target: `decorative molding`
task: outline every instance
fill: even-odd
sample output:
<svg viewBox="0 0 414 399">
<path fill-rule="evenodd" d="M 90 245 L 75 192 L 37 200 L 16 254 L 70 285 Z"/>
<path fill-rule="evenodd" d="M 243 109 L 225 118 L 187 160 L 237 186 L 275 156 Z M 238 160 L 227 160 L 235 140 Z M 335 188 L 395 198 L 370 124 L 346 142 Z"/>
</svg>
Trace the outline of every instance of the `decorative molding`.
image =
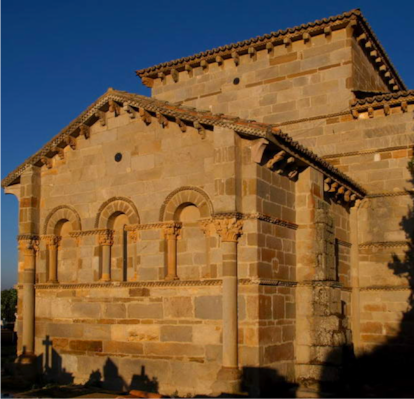
<svg viewBox="0 0 414 399">
<path fill-rule="evenodd" d="M 69 232 L 69 235 L 74 238 L 90 236 L 101 235 L 108 235 L 109 233 L 114 231 L 112 230 L 104 228 L 102 229 L 95 229 L 79 231 L 75 231 Z"/>
<path fill-rule="evenodd" d="M 409 286 L 368 286 L 366 287 L 360 287 L 359 290 L 362 291 L 410 291 L 413 289 Z"/>
<path fill-rule="evenodd" d="M 390 248 L 405 247 L 410 245 L 412 244 L 408 241 L 385 241 L 381 242 L 368 242 L 362 243 L 357 246 L 361 249 L 372 248 Z"/>
<path fill-rule="evenodd" d="M 125 231 L 132 231 L 147 230 L 162 229 L 166 226 L 172 223 L 170 222 L 156 222 L 158 223 L 138 224 L 126 225 L 124 228 Z"/>
</svg>

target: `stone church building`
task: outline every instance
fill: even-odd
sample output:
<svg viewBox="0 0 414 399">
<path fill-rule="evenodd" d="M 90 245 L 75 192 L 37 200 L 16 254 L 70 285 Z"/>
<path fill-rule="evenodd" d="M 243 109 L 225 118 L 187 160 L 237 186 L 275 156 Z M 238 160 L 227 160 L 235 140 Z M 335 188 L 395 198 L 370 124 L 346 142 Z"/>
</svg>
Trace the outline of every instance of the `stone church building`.
<svg viewBox="0 0 414 399">
<path fill-rule="evenodd" d="M 35 362 L 41 372 L 56 380 L 84 383 L 95 378 L 109 387 L 124 388 L 150 386 L 164 394 L 186 395 L 249 392 L 260 394 L 271 382 L 282 381 L 297 387 L 297 395 L 320 391 L 341 377 L 346 347 L 356 356 L 365 356 L 401 336 L 403 320 L 412 307 L 412 278 L 392 265 L 410 265 L 412 226 L 407 213 L 412 203 L 412 178 L 407 167 L 414 150 L 414 90 L 409 92 L 360 10 L 355 11 L 257 37 L 137 71 L 142 83 L 153 90 L 150 97 L 109 89 L 86 110 L 1 182 L 5 192 L 16 196 L 19 202 L 18 269 L 18 349 L 23 363 Z"/>
</svg>

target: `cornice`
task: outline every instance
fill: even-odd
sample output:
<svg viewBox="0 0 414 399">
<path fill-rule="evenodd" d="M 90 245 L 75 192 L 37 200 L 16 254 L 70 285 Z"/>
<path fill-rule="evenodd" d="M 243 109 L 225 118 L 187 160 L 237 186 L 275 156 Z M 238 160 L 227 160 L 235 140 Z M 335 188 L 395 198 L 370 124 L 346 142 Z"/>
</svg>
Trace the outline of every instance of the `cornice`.
<svg viewBox="0 0 414 399">
<path fill-rule="evenodd" d="M 402 247 L 402 248 L 406 247 L 410 245 L 410 241 L 383 241 L 379 242 L 366 242 L 359 244 L 359 248 L 361 249 L 374 248 L 393 248 Z"/>
<path fill-rule="evenodd" d="M 355 193 L 358 198 L 364 197 L 366 192 L 362 187 L 332 165 L 315 154 L 272 125 L 224 115 L 215 115 L 208 111 L 198 111 L 193 108 L 176 106 L 167 102 L 139 95 L 110 89 L 77 118 L 50 141 L 40 150 L 32 156 L 16 169 L 7 175 L 2 181 L 2 188 L 6 187 L 16 182 L 25 169 L 31 165 L 42 166 L 45 158 L 52 157 L 58 153 L 57 148 L 63 148 L 69 144 L 75 151 L 76 145 L 73 141 L 81 134 L 82 126 L 94 124 L 100 118 L 104 118 L 103 113 L 108 112 L 113 104 L 122 105 L 133 118 L 138 111 L 144 110 L 144 118 L 152 118 L 151 112 L 165 127 L 165 121 L 167 117 L 179 125 L 187 123 L 198 129 L 219 127 L 228 128 L 248 138 L 268 138 L 276 145 L 280 147 L 290 155 L 300 160 L 307 166 L 311 166 L 345 187 Z"/>
<path fill-rule="evenodd" d="M 163 63 L 136 71 L 137 75 L 143 79 L 145 85 L 147 80 L 162 78 L 166 75 L 172 75 L 174 81 L 178 81 L 178 73 L 186 70 L 189 71 L 200 66 L 204 69 L 211 63 L 222 63 L 224 59 L 234 58 L 237 66 L 239 55 L 249 54 L 253 55 L 258 51 L 267 49 L 269 52 L 274 46 L 285 45 L 298 40 L 310 40 L 313 35 L 328 34 L 332 31 L 344 28 L 350 23 L 360 33 L 358 43 L 364 44 L 363 48 L 370 51 L 379 60 L 378 65 L 383 65 L 390 74 L 390 78 L 388 84 L 391 90 L 407 90 L 405 85 L 378 39 L 359 9 L 355 9 L 338 15 L 267 34 L 250 39 L 215 48 L 190 56 Z"/>
</svg>

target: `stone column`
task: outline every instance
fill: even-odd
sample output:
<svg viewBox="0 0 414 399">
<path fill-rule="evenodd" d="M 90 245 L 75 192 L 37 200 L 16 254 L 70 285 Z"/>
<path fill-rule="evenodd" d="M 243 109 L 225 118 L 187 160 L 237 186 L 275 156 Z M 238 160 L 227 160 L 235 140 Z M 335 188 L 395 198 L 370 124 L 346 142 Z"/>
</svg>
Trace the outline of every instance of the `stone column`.
<svg viewBox="0 0 414 399">
<path fill-rule="evenodd" d="M 221 238 L 222 260 L 223 290 L 223 357 L 223 361 L 222 368 L 218 376 L 218 380 L 223 380 L 228 381 L 223 388 L 229 393 L 236 393 L 240 388 L 240 372 L 238 368 L 238 322 L 237 315 L 238 311 L 237 302 L 237 288 L 238 284 L 237 275 L 237 242 L 242 233 L 243 222 L 234 218 L 229 218 L 225 219 L 216 219 L 214 223 L 218 234 Z"/>
<path fill-rule="evenodd" d="M 99 236 L 99 243 L 102 249 L 102 271 L 101 282 L 111 282 L 111 247 L 113 244 L 113 231 L 107 230 L 104 235 Z"/>
<path fill-rule="evenodd" d="M 37 242 L 34 236 L 32 238 L 21 240 L 19 245 L 24 257 L 23 286 L 23 326 L 22 349 L 23 355 L 27 355 L 29 356 L 34 355 L 35 309 L 35 291 L 34 287 L 35 281 L 35 262 Z"/>
<path fill-rule="evenodd" d="M 49 275 L 48 282 L 51 283 L 58 283 L 57 274 L 57 262 L 58 246 L 61 237 L 55 236 L 50 236 L 46 238 L 47 242 L 49 255 Z"/>
<path fill-rule="evenodd" d="M 180 233 L 182 225 L 178 223 L 174 223 L 164 227 L 164 235 L 167 241 L 167 275 L 164 279 L 170 281 L 173 280 L 178 280 L 177 271 L 177 239 Z"/>
</svg>

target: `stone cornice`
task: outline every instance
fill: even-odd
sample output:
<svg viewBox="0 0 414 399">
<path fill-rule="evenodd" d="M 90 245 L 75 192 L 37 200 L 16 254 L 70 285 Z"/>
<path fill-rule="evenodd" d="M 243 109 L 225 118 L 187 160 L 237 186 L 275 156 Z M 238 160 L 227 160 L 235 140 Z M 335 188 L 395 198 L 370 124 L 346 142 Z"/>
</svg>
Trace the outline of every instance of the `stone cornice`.
<svg viewBox="0 0 414 399">
<path fill-rule="evenodd" d="M 113 230 L 107 229 L 93 229 L 89 230 L 75 231 L 69 232 L 70 236 L 74 238 L 89 236 L 104 236 L 111 235 L 113 234 Z"/>
<path fill-rule="evenodd" d="M 213 114 L 207 111 L 198 111 L 192 108 L 184 107 L 178 107 L 166 102 L 135 94 L 117 91 L 110 89 L 77 118 L 50 141 L 40 150 L 2 180 L 2 188 L 6 187 L 16 182 L 27 167 L 31 165 L 41 166 L 45 156 L 54 156 L 57 147 L 62 148 L 70 144 L 80 133 L 82 125 L 92 125 L 98 120 L 97 113 L 100 109 L 109 110 L 109 103 L 114 102 L 122 104 L 123 108 L 127 107 L 131 109 L 144 110 L 148 113 L 161 114 L 179 123 L 185 122 L 193 125 L 197 125 L 213 128 L 217 126 L 231 129 L 244 136 L 252 138 L 270 138 L 274 144 L 280 147 L 290 155 L 300 160 L 306 165 L 311 166 L 345 187 L 355 193 L 358 198 L 365 196 L 366 192 L 362 187 L 332 165 L 315 154 L 272 125 L 244 120 L 234 117 Z"/>
<path fill-rule="evenodd" d="M 403 248 L 409 246 L 411 242 L 407 241 L 383 241 L 381 242 L 366 242 L 359 244 L 359 249 L 376 248 L 395 248 L 399 247 Z"/>
<path fill-rule="evenodd" d="M 267 49 L 269 52 L 274 46 L 285 45 L 298 40 L 310 40 L 312 36 L 323 34 L 329 34 L 331 31 L 341 29 L 351 23 L 358 35 L 358 43 L 374 57 L 380 61 L 375 64 L 384 66 L 390 75 L 388 83 L 391 90 L 406 90 L 405 85 L 378 39 L 358 8 L 345 13 L 283 30 L 278 31 L 251 39 L 216 48 L 190 56 L 163 63 L 147 68 L 135 71 L 137 75 L 142 78 L 144 84 L 151 86 L 151 79 L 163 78 L 170 73 L 174 81 L 178 81 L 178 72 L 189 71 L 196 67 L 206 68 L 209 63 L 222 63 L 224 59 L 233 58 L 237 66 L 239 56 L 245 54 L 254 54 L 258 51 Z"/>
</svg>

